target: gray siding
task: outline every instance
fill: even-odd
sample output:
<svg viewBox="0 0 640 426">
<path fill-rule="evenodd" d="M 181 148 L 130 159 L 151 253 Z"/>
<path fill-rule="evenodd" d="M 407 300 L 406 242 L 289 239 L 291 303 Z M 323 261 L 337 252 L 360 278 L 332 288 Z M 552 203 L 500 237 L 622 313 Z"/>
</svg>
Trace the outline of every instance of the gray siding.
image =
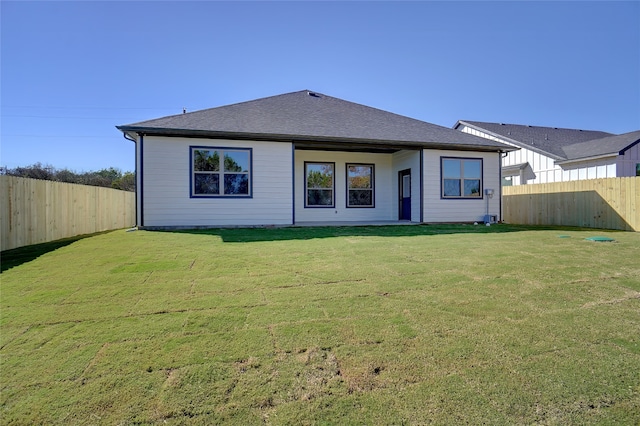
<svg viewBox="0 0 640 426">
<path fill-rule="evenodd" d="M 399 215 L 399 190 L 398 173 L 403 170 L 411 169 L 411 222 L 420 222 L 421 218 L 420 210 L 421 206 L 421 202 L 420 167 L 420 155 L 421 151 L 408 151 L 404 150 L 393 154 L 393 200 L 395 207 L 395 215 L 394 219 L 398 219 Z"/>
<path fill-rule="evenodd" d="M 291 171 L 292 167 L 292 148 L 290 143 L 155 137 L 144 137 L 143 198 L 144 226 L 226 226 L 283 225 L 292 224 L 293 220 Z M 253 148 L 252 176 L 253 198 L 190 198 L 190 166 L 189 162 L 190 146 Z"/>
<path fill-rule="evenodd" d="M 636 168 L 640 161 L 640 144 L 636 144 L 636 145 L 632 147 L 625 151 L 623 156 L 618 156 L 617 161 L 617 167 L 619 171 L 619 177 L 631 177 L 636 176 Z"/>
<path fill-rule="evenodd" d="M 499 179 L 500 153 L 467 152 L 443 150 L 424 150 L 424 222 L 469 222 L 482 221 L 487 209 L 487 200 L 489 204 L 489 214 L 498 216 L 500 209 L 500 198 L 499 194 L 500 184 Z M 489 199 L 483 194 L 482 199 L 442 199 L 440 181 L 441 177 L 440 168 L 440 160 L 442 156 L 452 157 L 479 158 L 483 159 L 483 189 L 495 189 L 494 197 Z"/>
<path fill-rule="evenodd" d="M 368 221 L 396 220 L 398 215 L 394 216 L 394 209 L 392 183 L 394 179 L 392 175 L 392 158 L 390 154 L 379 154 L 359 152 L 343 152 L 298 150 L 295 154 L 295 209 L 295 222 Z M 304 162 L 335 162 L 335 208 L 327 208 L 305 207 Z M 346 163 L 358 163 L 375 164 L 375 208 L 346 208 L 346 202 L 347 191 L 346 186 Z"/>
</svg>

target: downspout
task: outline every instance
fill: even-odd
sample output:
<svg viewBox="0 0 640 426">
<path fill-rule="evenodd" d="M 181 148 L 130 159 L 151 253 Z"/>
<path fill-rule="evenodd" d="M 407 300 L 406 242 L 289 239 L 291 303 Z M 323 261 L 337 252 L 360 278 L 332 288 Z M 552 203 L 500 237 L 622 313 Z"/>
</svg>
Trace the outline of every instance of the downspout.
<svg viewBox="0 0 640 426">
<path fill-rule="evenodd" d="M 420 223 L 424 223 L 424 189 L 423 184 L 424 186 L 424 181 L 423 172 L 424 174 L 423 166 L 424 158 L 423 160 L 424 154 L 424 148 L 420 148 L 419 164 L 420 170 L 419 174 L 420 182 Z"/>
<path fill-rule="evenodd" d="M 138 133 L 139 139 L 139 158 L 140 159 L 136 158 L 137 163 L 139 159 L 139 184 L 140 188 L 137 191 L 139 197 L 140 211 L 140 223 L 138 224 L 139 228 L 144 226 L 144 199 L 143 195 L 144 193 L 143 170 L 144 159 L 143 157 L 144 137 L 144 133 Z M 138 149 L 135 154 L 138 156 Z"/>
<path fill-rule="evenodd" d="M 291 145 L 292 149 L 292 166 L 291 170 L 292 182 L 292 221 L 291 225 L 295 225 L 296 218 L 295 217 L 295 211 L 296 207 L 295 202 L 296 199 L 295 194 L 295 178 L 296 180 L 295 171 L 295 145 L 292 141 Z"/>
<path fill-rule="evenodd" d="M 134 170 L 136 183 L 135 188 L 136 197 L 135 208 L 136 227 L 138 226 L 137 221 L 138 223 L 138 204 L 137 200 L 138 192 L 138 169 L 138 150 L 137 141 L 129 136 L 126 132 L 123 132 L 123 137 L 127 140 L 132 141 L 135 145 L 135 166 Z"/>
<path fill-rule="evenodd" d="M 505 152 L 499 151 L 499 162 L 498 166 L 499 170 L 499 212 L 498 221 L 499 223 L 503 222 L 502 211 L 503 196 L 502 191 L 502 159 L 507 157 L 509 152 Z"/>
<path fill-rule="evenodd" d="M 123 132 L 123 135 L 125 139 L 130 141 L 136 143 L 136 140 L 127 136 L 129 135 L 125 132 Z"/>
</svg>

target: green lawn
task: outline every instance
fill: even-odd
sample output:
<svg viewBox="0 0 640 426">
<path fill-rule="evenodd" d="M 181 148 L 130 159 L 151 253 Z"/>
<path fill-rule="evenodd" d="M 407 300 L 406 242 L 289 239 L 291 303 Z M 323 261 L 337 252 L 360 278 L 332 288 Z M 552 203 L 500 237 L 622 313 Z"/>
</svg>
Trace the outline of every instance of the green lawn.
<svg viewBox="0 0 640 426">
<path fill-rule="evenodd" d="M 640 233 L 507 226 L 420 226 L 391 227 L 248 229 L 184 232 L 116 231 L 38 249 L 19 249 L 1 253 L 10 266 L 0 276 L 0 420 L 2 424 L 427 424 L 640 424 Z M 584 238 L 599 235 L 613 237 L 617 242 L 590 242 Z"/>
</svg>

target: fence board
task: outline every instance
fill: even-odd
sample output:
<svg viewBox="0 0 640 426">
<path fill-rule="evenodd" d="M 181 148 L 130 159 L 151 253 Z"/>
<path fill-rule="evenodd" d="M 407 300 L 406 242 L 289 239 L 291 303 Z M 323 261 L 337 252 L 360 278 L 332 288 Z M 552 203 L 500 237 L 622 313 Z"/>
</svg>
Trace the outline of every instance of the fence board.
<svg viewBox="0 0 640 426">
<path fill-rule="evenodd" d="M 135 226 L 135 193 L 107 188 L 6 176 L 0 176 L 0 249 L 4 250 L 76 236 L 109 230 Z"/>
<path fill-rule="evenodd" d="M 620 178 L 597 179 L 505 187 L 503 187 L 503 218 L 505 222 L 521 224 L 577 226 L 584 227 L 640 231 L 640 177 L 626 177 Z"/>
</svg>

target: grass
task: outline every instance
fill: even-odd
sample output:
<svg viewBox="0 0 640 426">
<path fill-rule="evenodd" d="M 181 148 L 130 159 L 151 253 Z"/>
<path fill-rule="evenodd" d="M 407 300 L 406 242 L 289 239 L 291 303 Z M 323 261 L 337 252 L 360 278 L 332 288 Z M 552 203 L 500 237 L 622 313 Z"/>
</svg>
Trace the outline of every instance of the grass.
<svg viewBox="0 0 640 426">
<path fill-rule="evenodd" d="M 422 226 L 392 227 L 248 229 L 173 232 L 119 231 L 93 236 L 59 246 L 43 247 L 24 258 L 19 249 L 3 253 L 2 262 L 13 262 L 0 276 L 1 419 L 3 424 L 466 424 L 640 424 L 640 233 L 502 226 Z M 595 235 L 612 236 L 614 243 L 588 242 L 584 238 Z"/>
<path fill-rule="evenodd" d="M 94 234 L 89 234 L 72 237 L 44 243 L 36 244 L 9 250 L 3 251 L 0 266 L 0 273 L 12 268 L 31 261 L 46 253 L 71 244 L 79 240 L 100 234 L 99 232 Z"/>
</svg>

